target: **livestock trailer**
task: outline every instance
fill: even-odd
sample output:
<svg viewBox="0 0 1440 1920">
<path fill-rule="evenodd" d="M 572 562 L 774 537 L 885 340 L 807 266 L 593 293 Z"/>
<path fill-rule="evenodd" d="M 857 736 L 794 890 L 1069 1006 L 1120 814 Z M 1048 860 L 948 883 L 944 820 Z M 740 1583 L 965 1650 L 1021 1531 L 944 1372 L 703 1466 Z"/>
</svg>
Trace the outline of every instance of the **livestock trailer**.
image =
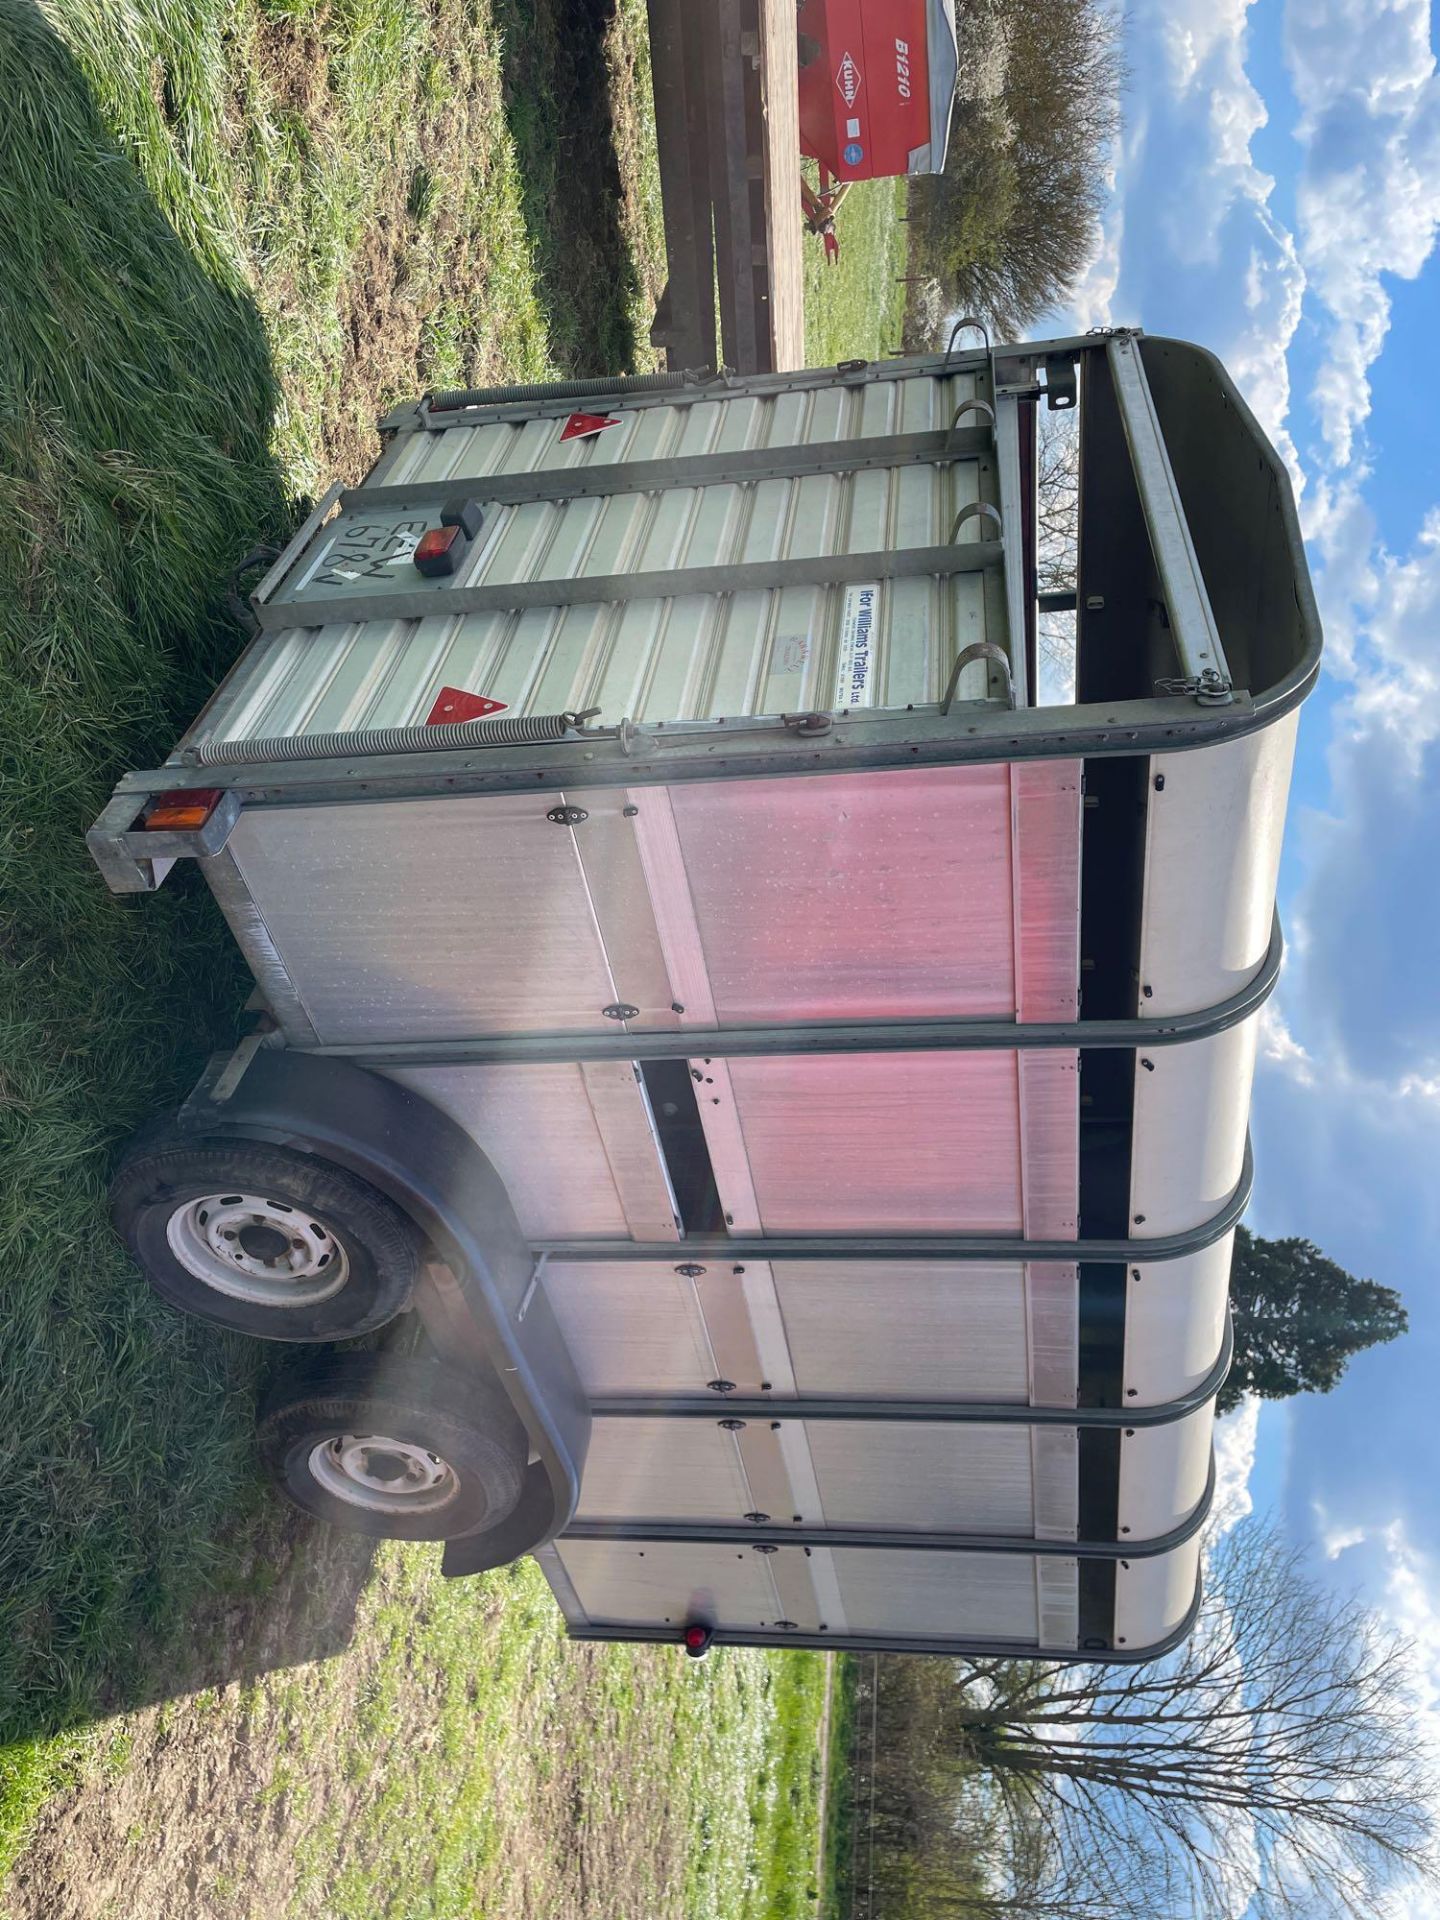
<svg viewBox="0 0 1440 1920">
<path fill-rule="evenodd" d="M 261 1410 L 261 1448 L 288 1493 L 311 1512 L 375 1535 L 443 1540 L 445 1572 L 461 1575 L 535 1553 L 576 1636 L 1140 1661 L 1178 1642 L 1195 1617 L 1215 1399 L 1229 1363 L 1227 1268 L 1252 1178 L 1246 1121 L 1259 1018 L 1280 966 L 1275 885 L 1298 707 L 1318 671 L 1319 633 L 1286 473 L 1218 361 L 1192 344 L 1124 332 L 754 378 L 677 376 L 429 395 L 388 415 L 375 469 L 323 498 L 252 594 L 257 634 L 164 766 L 124 776 L 89 839 L 112 890 L 153 891 L 177 860 L 195 860 L 256 977 L 250 1031 L 124 1154 L 112 1189 L 117 1226 L 161 1295 L 219 1325 L 312 1348 Z M 1037 409 L 1079 407 L 1077 592 L 1036 596 L 1034 500 Z M 1036 600 L 1075 607 L 1076 698 L 1037 704 L 1033 652 Z M 332 1351 L 406 1313 L 412 1339 Z"/>
</svg>

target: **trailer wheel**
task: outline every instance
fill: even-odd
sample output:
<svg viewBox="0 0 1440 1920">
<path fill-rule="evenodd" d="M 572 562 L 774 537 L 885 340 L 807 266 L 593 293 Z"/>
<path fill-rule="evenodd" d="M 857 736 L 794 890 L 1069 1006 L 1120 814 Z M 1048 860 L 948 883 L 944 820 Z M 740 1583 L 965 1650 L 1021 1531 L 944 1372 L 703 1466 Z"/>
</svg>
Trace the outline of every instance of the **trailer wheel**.
<svg viewBox="0 0 1440 1920">
<path fill-rule="evenodd" d="M 440 1540 L 488 1529 L 503 1521 L 519 1500 L 528 1454 L 526 1433 L 497 1380 L 455 1373 L 436 1362 L 374 1353 L 331 1353 L 294 1368 L 271 1392 L 258 1419 L 259 1446 L 267 1465 L 290 1500 L 315 1517 L 368 1536 L 409 1540 Z"/>
<path fill-rule="evenodd" d="M 418 1273 L 421 1246 L 415 1226 L 389 1200 L 355 1175 L 298 1151 L 240 1140 L 191 1140 L 168 1133 L 142 1136 L 125 1156 L 111 1184 L 111 1219 L 152 1286 L 172 1306 L 231 1331 L 288 1342 L 328 1342 L 368 1333 L 386 1324 L 408 1305 Z"/>
</svg>

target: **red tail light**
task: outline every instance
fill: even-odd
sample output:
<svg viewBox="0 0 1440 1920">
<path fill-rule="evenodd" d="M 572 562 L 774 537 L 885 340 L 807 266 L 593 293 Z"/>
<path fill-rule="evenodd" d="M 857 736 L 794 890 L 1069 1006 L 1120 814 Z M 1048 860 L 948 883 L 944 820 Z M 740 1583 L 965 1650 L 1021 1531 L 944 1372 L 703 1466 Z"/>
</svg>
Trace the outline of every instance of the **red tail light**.
<svg viewBox="0 0 1440 1920">
<path fill-rule="evenodd" d="M 714 1628 L 703 1623 L 695 1622 L 686 1626 L 683 1635 L 683 1644 L 688 1657 L 699 1658 L 707 1652 L 713 1639 Z"/>
<path fill-rule="evenodd" d="M 458 523 L 431 529 L 422 535 L 415 548 L 413 556 L 414 565 L 423 574 L 432 576 L 450 574 L 455 571 L 469 544 L 464 530 Z"/>
<path fill-rule="evenodd" d="M 223 789 L 195 789 L 171 791 L 154 796 L 145 807 L 140 824 L 144 830 L 197 830 L 203 827 L 222 798 Z"/>
</svg>

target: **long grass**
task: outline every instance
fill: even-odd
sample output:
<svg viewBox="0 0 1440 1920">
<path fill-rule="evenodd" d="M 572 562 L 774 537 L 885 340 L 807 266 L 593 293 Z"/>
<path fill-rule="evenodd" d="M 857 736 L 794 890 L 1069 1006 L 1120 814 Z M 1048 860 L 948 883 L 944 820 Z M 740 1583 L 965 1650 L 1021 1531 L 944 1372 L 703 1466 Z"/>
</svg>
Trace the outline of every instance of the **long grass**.
<svg viewBox="0 0 1440 1920">
<path fill-rule="evenodd" d="M 237 963 L 208 897 L 183 870 L 154 899 L 111 899 L 82 839 L 120 770 L 162 757 L 240 643 L 222 608 L 228 571 L 249 548 L 286 530 L 302 497 L 347 458 L 374 454 L 370 419 L 387 400 L 434 380 L 545 372 L 551 357 L 503 104 L 502 49 L 482 0 L 279 0 L 231 7 L 222 0 L 0 1 L 0 69 L 8 78 L 0 138 L 0 1074 L 0 1263 L 7 1347 L 0 1388 L 6 1495 L 0 1522 L 0 1771 L 17 1807 L 33 1803 L 47 1774 L 42 1740 L 91 1716 L 245 1547 L 262 1497 L 254 1478 L 249 1420 L 264 1350 L 216 1336 L 163 1310 L 137 1280 L 107 1228 L 103 1189 L 112 1148 L 150 1112 L 174 1105 L 244 996 Z"/>
<path fill-rule="evenodd" d="M 170 1314 L 141 1285 L 108 1231 L 103 1188 L 115 1143 L 182 1094 L 210 1048 L 229 1039 L 245 983 L 208 894 L 182 870 L 154 898 L 112 899 L 90 863 L 82 838 L 120 770 L 161 758 L 238 648 L 223 589 L 240 555 L 287 530 L 307 495 L 372 456 L 374 413 L 421 386 L 643 361 L 643 327 L 660 275 L 652 134 L 636 103 L 648 86 L 641 0 L 623 0 L 603 45 L 614 83 L 603 111 L 579 132 L 614 144 L 622 191 L 523 105 L 552 41 L 555 5 L 483 0 L 112 0 L 0 0 L 0 260 L 0 1026 L 0 1265 L 6 1356 L 0 1371 L 0 1868 L 52 1792 L 96 1764 L 96 1717 L 153 1694 L 205 1598 L 250 1580 L 270 1503 L 253 1470 L 250 1416 L 267 1355 Z M 753 1890 L 801 1840 L 813 1789 L 808 1753 L 777 1762 L 760 1743 L 725 1805 L 748 1831 L 743 1884 Z M 762 1730 L 806 1723 L 815 1692 L 806 1667 L 755 1659 L 743 1704 Z M 821 301 L 818 359 L 871 350 L 857 262 Z M 568 289 L 566 225 L 609 209 Z M 554 1620 L 512 1656 L 546 1674 Z M 691 1859 L 700 1899 L 710 1834 L 697 1799 Z M 679 1716 L 671 1730 L 687 1756 L 704 1729 Z M 464 1635 L 464 1588 L 446 1618 Z"/>
</svg>

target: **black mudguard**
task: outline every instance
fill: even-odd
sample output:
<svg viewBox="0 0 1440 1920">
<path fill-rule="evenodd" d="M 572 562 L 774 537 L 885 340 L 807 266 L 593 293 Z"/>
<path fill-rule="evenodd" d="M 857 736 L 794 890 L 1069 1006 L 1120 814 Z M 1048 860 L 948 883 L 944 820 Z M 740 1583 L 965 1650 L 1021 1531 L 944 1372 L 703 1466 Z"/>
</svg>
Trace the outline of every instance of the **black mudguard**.
<svg viewBox="0 0 1440 1920">
<path fill-rule="evenodd" d="M 221 1061 L 213 1064 L 182 1113 L 182 1124 L 199 1138 L 247 1138 L 297 1149 L 354 1171 L 401 1207 L 424 1235 L 440 1265 L 430 1267 L 415 1302 L 440 1357 L 457 1368 L 481 1367 L 498 1375 L 530 1438 L 532 1457 L 519 1505 L 498 1528 L 446 1542 L 445 1574 L 473 1573 L 510 1562 L 561 1533 L 575 1512 L 590 1429 L 589 1407 L 564 1340 L 542 1288 L 533 1284 L 536 1264 L 497 1172 L 473 1140 L 448 1116 L 408 1088 L 348 1062 L 262 1047 L 226 1099 L 210 1097 Z"/>
</svg>

